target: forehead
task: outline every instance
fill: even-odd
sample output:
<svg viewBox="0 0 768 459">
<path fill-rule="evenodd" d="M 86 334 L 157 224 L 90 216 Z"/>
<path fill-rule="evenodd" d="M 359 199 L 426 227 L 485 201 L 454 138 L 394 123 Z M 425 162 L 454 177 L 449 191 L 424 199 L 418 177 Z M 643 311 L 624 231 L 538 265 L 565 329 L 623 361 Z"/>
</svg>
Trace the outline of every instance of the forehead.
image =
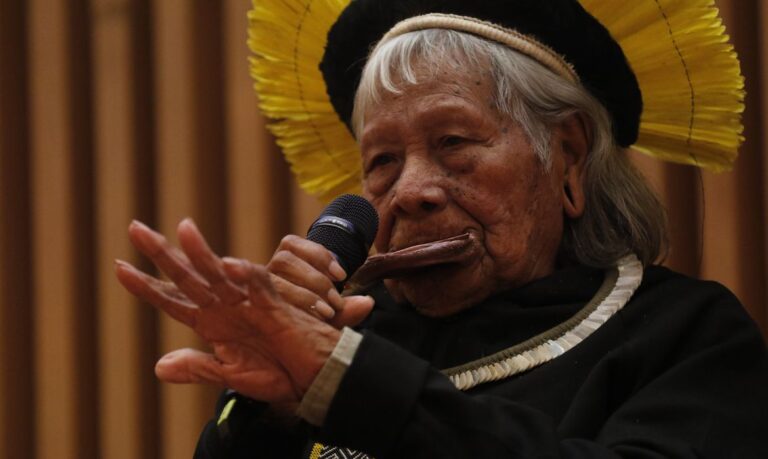
<svg viewBox="0 0 768 459">
<path fill-rule="evenodd" d="M 493 118 L 498 118 L 499 114 L 494 103 L 494 93 L 489 73 L 476 69 L 467 69 L 453 68 L 438 70 L 420 70 L 416 84 L 399 80 L 394 91 L 381 89 L 377 100 L 369 104 L 364 111 L 364 124 L 361 137 L 381 123 L 395 121 L 399 118 L 417 119 L 427 121 L 429 117 L 438 114 L 448 117 L 458 117 L 470 115 Z"/>
<path fill-rule="evenodd" d="M 366 121 L 365 117 L 371 107 L 378 106 L 384 96 L 401 93 L 412 86 L 418 86 L 437 81 L 447 83 L 458 80 L 475 81 L 491 81 L 490 75 L 496 68 L 486 50 L 480 49 L 471 52 L 456 43 L 443 40 L 427 43 L 429 37 L 423 34 L 412 36 L 408 34 L 392 40 L 382 47 L 375 50 L 366 63 L 355 96 L 351 123 L 354 132 L 358 137 Z M 413 40 L 406 40 L 402 37 L 409 37 Z"/>
</svg>

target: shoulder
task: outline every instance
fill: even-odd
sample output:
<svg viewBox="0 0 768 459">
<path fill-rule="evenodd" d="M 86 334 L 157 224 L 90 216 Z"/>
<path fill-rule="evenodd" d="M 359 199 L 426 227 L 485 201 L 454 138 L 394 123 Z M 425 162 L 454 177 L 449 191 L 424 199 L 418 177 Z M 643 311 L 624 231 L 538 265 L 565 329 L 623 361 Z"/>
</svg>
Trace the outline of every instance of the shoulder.
<svg viewBox="0 0 768 459">
<path fill-rule="evenodd" d="M 682 316 L 717 315 L 731 315 L 745 319 L 749 318 L 737 297 L 728 289 L 718 282 L 701 280 L 689 277 L 660 266 L 650 266 L 645 269 L 642 283 L 631 299 L 630 304 L 634 307 L 642 306 L 643 310 L 667 317 L 678 315 Z"/>
<path fill-rule="evenodd" d="M 642 283 L 620 315 L 623 326 L 629 334 L 638 337 L 637 342 L 647 348 L 670 351 L 676 350 L 686 353 L 708 348 L 738 343 L 760 354 L 765 354 L 765 345 L 760 331 L 734 294 L 724 286 L 716 282 L 695 279 L 659 266 L 652 266 L 645 269 Z"/>
<path fill-rule="evenodd" d="M 738 303 L 738 299 L 724 286 L 718 282 L 696 279 L 671 270 L 665 267 L 653 265 L 645 268 L 643 281 L 638 291 L 639 294 L 673 297 L 682 296 L 695 298 L 701 300 L 705 299 L 722 300 Z"/>
</svg>

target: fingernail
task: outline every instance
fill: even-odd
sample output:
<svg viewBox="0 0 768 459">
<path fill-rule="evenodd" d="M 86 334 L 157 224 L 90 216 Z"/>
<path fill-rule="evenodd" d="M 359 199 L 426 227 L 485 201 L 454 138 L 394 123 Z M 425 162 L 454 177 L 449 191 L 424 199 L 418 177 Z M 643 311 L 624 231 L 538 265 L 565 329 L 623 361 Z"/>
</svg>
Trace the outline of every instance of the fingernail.
<svg viewBox="0 0 768 459">
<path fill-rule="evenodd" d="M 119 259 L 115 259 L 114 262 L 116 270 L 118 268 L 128 268 L 129 266 L 129 264 L 128 263 L 124 261 Z"/>
<path fill-rule="evenodd" d="M 222 261 L 225 271 L 229 276 L 233 276 L 238 279 L 244 277 L 246 268 L 245 263 L 241 260 L 237 258 L 231 257 L 223 257 Z"/>
<path fill-rule="evenodd" d="M 135 219 L 134 218 L 129 226 L 134 227 L 138 227 L 144 229 L 149 229 L 149 227 L 140 221 Z"/>
<path fill-rule="evenodd" d="M 138 272 L 138 269 L 131 264 L 122 260 L 116 259 L 114 265 L 114 269 L 116 273 L 121 270 L 123 270 L 123 272 L 127 272 L 134 273 Z"/>
<path fill-rule="evenodd" d="M 164 238 L 161 234 L 140 221 L 136 220 L 133 220 L 130 227 L 142 229 L 149 235 L 150 240 L 158 242 L 162 242 Z M 146 238 L 142 238 L 138 240 L 145 239 Z"/>
<path fill-rule="evenodd" d="M 330 303 L 335 306 L 338 311 L 342 310 L 344 304 L 343 299 L 336 289 L 332 287 L 328 292 L 327 296 Z"/>
<path fill-rule="evenodd" d="M 234 266 L 240 266 L 241 264 L 240 260 L 238 258 L 227 256 L 226 256 L 222 258 L 222 262 Z"/>
<path fill-rule="evenodd" d="M 334 309 L 329 306 L 328 304 L 321 300 L 318 300 L 315 305 L 315 310 L 322 316 L 326 319 L 330 319 L 334 317 L 335 313 Z"/>
<path fill-rule="evenodd" d="M 334 279 L 338 281 L 342 281 L 346 279 L 347 275 L 346 273 L 339 263 L 334 259 L 329 266 L 329 270 L 330 274 L 334 277 Z"/>
</svg>

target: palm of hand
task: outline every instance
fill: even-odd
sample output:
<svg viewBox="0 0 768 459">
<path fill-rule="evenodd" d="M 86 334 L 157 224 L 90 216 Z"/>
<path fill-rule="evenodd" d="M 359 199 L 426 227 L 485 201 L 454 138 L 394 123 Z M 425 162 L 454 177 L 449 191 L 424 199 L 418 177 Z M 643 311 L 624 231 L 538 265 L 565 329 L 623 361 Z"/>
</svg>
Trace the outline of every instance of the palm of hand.
<svg viewBox="0 0 768 459">
<path fill-rule="evenodd" d="M 312 322 L 323 325 L 306 314 L 283 303 L 279 298 L 260 298 L 260 304 L 255 304 L 251 301 L 243 301 L 236 305 L 200 308 L 194 329 L 203 339 L 212 344 L 215 357 L 220 363 L 226 385 L 242 394 L 258 400 L 268 400 L 285 403 L 298 402 L 319 368 L 313 369 L 317 349 L 312 344 L 310 327 L 296 327 L 297 323 L 308 325 Z M 333 330 L 326 326 L 326 332 Z"/>
<path fill-rule="evenodd" d="M 296 405 L 332 351 L 341 333 L 335 328 L 286 302 L 277 291 L 265 267 L 244 262 L 232 269 L 226 269 L 224 263 L 209 248 L 193 224 L 182 222 L 179 233 L 184 253 L 169 245 L 163 236 L 142 225 L 131 225 L 132 242 L 171 279 L 171 283 L 154 278 L 123 262 L 118 263 L 117 276 L 128 290 L 191 328 L 213 347 L 213 354 L 187 349 L 171 352 L 156 364 L 156 373 L 163 381 L 179 383 L 210 383 L 228 387 L 254 399 L 280 405 Z"/>
</svg>

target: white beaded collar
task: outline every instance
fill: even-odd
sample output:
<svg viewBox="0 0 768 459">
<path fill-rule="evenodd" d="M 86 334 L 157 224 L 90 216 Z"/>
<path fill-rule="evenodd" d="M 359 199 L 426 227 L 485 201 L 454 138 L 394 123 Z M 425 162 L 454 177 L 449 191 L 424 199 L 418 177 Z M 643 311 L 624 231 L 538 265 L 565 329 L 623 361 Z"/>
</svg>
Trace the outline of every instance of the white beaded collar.
<svg viewBox="0 0 768 459">
<path fill-rule="evenodd" d="M 521 343 L 489 356 L 463 365 L 443 370 L 459 390 L 467 390 L 483 383 L 501 380 L 534 368 L 558 357 L 576 346 L 603 325 L 627 303 L 641 283 L 643 275 L 643 266 L 633 253 L 619 260 L 615 269 L 608 272 L 602 285 L 591 301 L 572 317 L 561 324 Z"/>
</svg>

